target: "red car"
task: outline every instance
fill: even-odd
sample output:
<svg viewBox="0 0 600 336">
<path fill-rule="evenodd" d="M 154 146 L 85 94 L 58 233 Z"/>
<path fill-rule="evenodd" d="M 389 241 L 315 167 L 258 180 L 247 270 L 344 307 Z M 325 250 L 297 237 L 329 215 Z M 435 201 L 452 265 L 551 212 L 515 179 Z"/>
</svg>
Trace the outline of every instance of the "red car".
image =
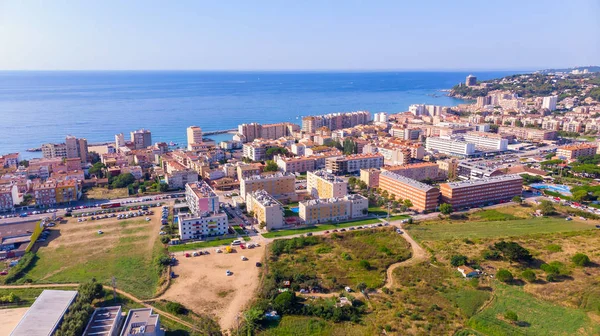
<svg viewBox="0 0 600 336">
<path fill-rule="evenodd" d="M 323 233 L 328 234 L 330 233 L 330 231 L 326 231 Z"/>
<path fill-rule="evenodd" d="M 185 256 L 187 258 L 188 258 L 192 256 L 188 253 L 186 253 Z"/>
<path fill-rule="evenodd" d="M 245 244 L 240 244 L 240 248 L 245 249 L 246 249 L 246 248 Z"/>
</svg>

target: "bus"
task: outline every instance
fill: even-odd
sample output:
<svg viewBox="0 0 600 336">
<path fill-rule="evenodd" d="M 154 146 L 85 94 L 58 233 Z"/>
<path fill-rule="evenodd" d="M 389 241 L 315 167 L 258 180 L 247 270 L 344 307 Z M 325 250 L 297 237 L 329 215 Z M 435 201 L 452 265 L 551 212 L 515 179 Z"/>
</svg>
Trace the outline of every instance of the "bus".
<svg viewBox="0 0 600 336">
<path fill-rule="evenodd" d="M 109 203 L 103 204 L 101 206 L 102 209 L 114 208 L 122 206 L 121 205 L 121 203 L 113 202 Z"/>
</svg>

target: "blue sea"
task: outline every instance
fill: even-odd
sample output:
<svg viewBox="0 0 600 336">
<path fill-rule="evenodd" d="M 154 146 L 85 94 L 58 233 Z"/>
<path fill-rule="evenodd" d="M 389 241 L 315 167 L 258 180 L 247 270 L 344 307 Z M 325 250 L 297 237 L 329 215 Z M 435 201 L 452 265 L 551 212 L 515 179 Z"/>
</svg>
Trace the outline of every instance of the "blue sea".
<svg viewBox="0 0 600 336">
<path fill-rule="evenodd" d="M 235 128 L 240 123 L 254 122 L 267 123 L 285 121 L 301 123 L 301 116 L 360 110 L 394 113 L 408 110 L 409 104 L 420 103 L 452 106 L 462 102 L 439 92 L 465 80 L 467 72 L 208 72 L 129 71 L 66 72 L 0 71 L 0 153 L 19 152 L 26 158 L 40 156 L 40 153 L 26 153 L 25 149 L 39 146 L 47 142 L 62 142 L 67 134 L 88 139 L 89 143 L 113 141 L 116 133 L 126 133 L 141 128 L 151 129 L 153 142 L 162 141 L 184 144 L 187 126 L 198 125 L 205 131 L 211 131 Z M 481 80 L 503 77 L 518 72 L 473 72 Z M 217 141 L 231 138 L 230 134 L 212 136 Z"/>
</svg>

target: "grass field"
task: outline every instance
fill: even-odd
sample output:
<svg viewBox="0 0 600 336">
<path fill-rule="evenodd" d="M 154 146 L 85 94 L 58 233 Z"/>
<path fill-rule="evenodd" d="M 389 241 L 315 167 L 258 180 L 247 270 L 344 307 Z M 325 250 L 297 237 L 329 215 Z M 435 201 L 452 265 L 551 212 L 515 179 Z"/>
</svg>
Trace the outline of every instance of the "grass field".
<svg viewBox="0 0 600 336">
<path fill-rule="evenodd" d="M 88 190 L 85 194 L 86 199 L 91 200 L 108 200 L 121 198 L 125 198 L 129 196 L 127 188 L 123 188 L 111 189 L 103 188 L 95 187 L 97 188 L 92 188 Z"/>
<path fill-rule="evenodd" d="M 7 289 L 0 289 L 0 297 L 8 295 L 11 293 L 18 297 L 20 303 L 13 305 L 6 305 L 0 304 L 0 309 L 4 308 L 27 307 L 32 305 L 35 300 L 41 293 L 45 289 L 52 289 L 56 290 L 57 288 L 50 288 L 29 288 Z M 78 287 L 61 287 L 60 290 L 76 290 Z"/>
<path fill-rule="evenodd" d="M 594 226 L 586 222 L 572 221 L 567 221 L 563 218 L 551 218 L 546 217 L 526 219 L 485 221 L 457 221 L 448 223 L 444 221 L 407 225 L 406 228 L 415 239 L 419 241 L 429 241 L 455 239 L 472 238 L 509 237 L 537 234 L 589 230 L 594 229 Z"/>
<path fill-rule="evenodd" d="M 159 270 L 153 259 L 165 251 L 158 239 L 158 233 L 160 225 L 160 214 L 154 214 L 152 221 L 148 222 L 143 219 L 119 221 L 115 219 L 106 219 L 95 221 L 78 222 L 74 219 L 70 219 L 67 224 L 62 224 L 52 229 L 49 240 L 37 250 L 38 259 L 33 266 L 19 281 L 23 282 L 28 279 L 35 283 L 77 283 L 87 281 L 91 278 L 95 278 L 103 284 L 110 284 L 111 278 L 115 276 L 118 287 L 140 298 L 149 298 L 153 296 L 160 280 Z M 97 230 L 102 230 L 104 234 L 99 234 Z"/>
<path fill-rule="evenodd" d="M 280 230 L 266 233 L 261 235 L 264 237 L 267 238 L 276 238 L 305 233 L 344 228 L 353 226 L 374 224 L 381 223 L 381 221 L 377 219 L 365 219 L 367 220 L 362 220 L 347 222 L 336 224 L 321 224 L 314 226 L 309 226 L 296 229 Z"/>
<path fill-rule="evenodd" d="M 561 306 L 540 300 L 525 292 L 518 287 L 501 284 L 496 284 L 494 290 L 496 295 L 491 305 L 470 319 L 468 323 L 470 327 L 487 335 L 493 336 L 498 335 L 600 335 L 600 324 L 593 322 L 585 311 Z M 516 312 L 521 326 L 505 321 L 501 316 L 508 310 Z"/>
<path fill-rule="evenodd" d="M 215 247 L 219 246 L 228 245 L 232 242 L 238 238 L 227 238 L 225 239 L 220 239 L 208 241 L 192 243 L 176 245 L 171 245 L 167 248 L 169 252 L 176 252 L 187 251 L 196 249 L 200 249 L 210 247 Z"/>
<path fill-rule="evenodd" d="M 274 322 L 267 328 L 263 332 L 259 332 L 258 335 L 267 336 L 314 336 L 343 336 L 347 335 L 352 336 L 354 335 L 359 336 L 370 334 L 367 327 L 349 323 L 335 323 L 318 318 L 301 316 L 284 316 L 280 321 Z"/>
</svg>

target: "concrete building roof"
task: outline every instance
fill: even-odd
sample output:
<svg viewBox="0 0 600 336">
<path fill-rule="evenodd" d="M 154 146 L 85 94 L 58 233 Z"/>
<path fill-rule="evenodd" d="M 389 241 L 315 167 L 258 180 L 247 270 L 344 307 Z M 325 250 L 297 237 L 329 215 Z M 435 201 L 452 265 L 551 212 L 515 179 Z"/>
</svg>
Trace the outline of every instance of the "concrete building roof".
<svg viewBox="0 0 600 336">
<path fill-rule="evenodd" d="M 111 307 L 102 307 L 95 309 L 95 310 L 82 336 L 107 336 L 111 335 L 115 329 L 119 327 L 118 323 L 119 324 L 121 312 L 121 306 L 113 306 Z"/>
<path fill-rule="evenodd" d="M 51 290 L 44 290 L 29 309 L 9 336 L 49 336 L 53 334 L 66 311 L 74 301 L 78 293 L 77 291 Z"/>
<path fill-rule="evenodd" d="M 479 179 L 475 180 L 468 180 L 457 182 L 444 183 L 452 189 L 474 186 L 483 185 L 498 182 L 516 180 L 522 180 L 522 177 L 520 175 L 516 175 L 504 175 Z"/>
<path fill-rule="evenodd" d="M 426 192 L 430 190 L 435 188 L 431 186 L 413 179 L 406 177 L 403 176 L 390 171 L 381 171 L 383 172 L 379 175 L 381 176 L 385 176 L 393 179 L 397 181 L 408 185 Z"/>
</svg>

